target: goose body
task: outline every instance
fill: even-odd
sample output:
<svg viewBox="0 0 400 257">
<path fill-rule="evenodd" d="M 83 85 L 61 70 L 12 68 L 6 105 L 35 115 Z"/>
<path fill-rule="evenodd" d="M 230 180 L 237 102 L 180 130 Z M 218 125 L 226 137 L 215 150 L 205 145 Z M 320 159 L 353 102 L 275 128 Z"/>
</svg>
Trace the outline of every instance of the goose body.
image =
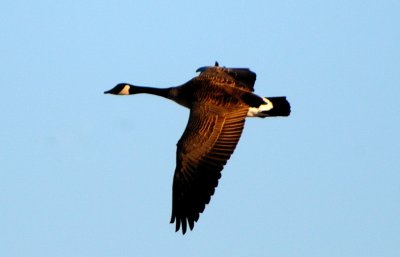
<svg viewBox="0 0 400 257">
<path fill-rule="evenodd" d="M 290 105 L 285 97 L 260 97 L 253 93 L 256 74 L 246 68 L 231 68 L 219 67 L 217 62 L 216 65 L 203 67 L 197 70 L 200 74 L 182 85 L 177 87 L 163 88 L 140 87 L 125 83 L 120 83 L 110 90 L 103 93 L 118 95 L 128 95 L 142 93 L 157 95 L 172 100 L 181 105 L 190 109 L 189 119 L 186 128 L 177 144 L 177 152 L 176 167 L 173 180 L 172 210 L 171 223 L 176 223 L 176 232 L 181 228 L 184 235 L 188 226 L 192 230 L 200 215 L 205 210 L 205 205 L 209 203 L 221 176 L 221 171 L 235 149 L 243 130 L 246 117 L 259 117 L 290 116 Z"/>
</svg>

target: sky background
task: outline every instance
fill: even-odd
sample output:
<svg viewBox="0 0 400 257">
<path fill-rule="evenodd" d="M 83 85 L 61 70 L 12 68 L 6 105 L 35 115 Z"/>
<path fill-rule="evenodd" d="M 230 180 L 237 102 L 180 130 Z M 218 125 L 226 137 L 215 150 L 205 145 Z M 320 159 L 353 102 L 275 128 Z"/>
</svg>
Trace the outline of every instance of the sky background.
<svg viewBox="0 0 400 257">
<path fill-rule="evenodd" d="M 3 0 L 0 6 L 0 110 L 0 257 L 48 257 L 201 256 L 348 257 L 400 257 L 400 102 L 400 2 L 395 0 L 275 1 L 154 1 L 39 1 Z M 256 92 L 263 96 L 287 96 L 293 106 L 290 118 L 248 119 L 239 145 L 225 168 L 216 193 L 192 231 L 183 236 L 170 223 L 172 178 L 175 167 L 176 144 L 186 125 L 189 111 L 168 100 L 146 95 L 123 97 L 104 95 L 104 91 L 120 82 L 163 87 L 179 85 L 196 76 L 195 70 L 200 66 L 213 65 L 215 61 L 226 67 L 248 67 L 257 73 Z"/>
</svg>

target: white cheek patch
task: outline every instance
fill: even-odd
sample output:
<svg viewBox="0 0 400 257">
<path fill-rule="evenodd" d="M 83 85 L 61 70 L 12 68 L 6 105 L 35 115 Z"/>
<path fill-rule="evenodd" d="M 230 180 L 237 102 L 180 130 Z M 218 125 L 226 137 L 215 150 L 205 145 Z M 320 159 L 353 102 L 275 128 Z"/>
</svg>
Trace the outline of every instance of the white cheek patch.
<svg viewBox="0 0 400 257">
<path fill-rule="evenodd" d="M 119 95 L 129 95 L 129 91 L 130 87 L 131 86 L 125 85 L 123 89 L 119 92 Z"/>
</svg>

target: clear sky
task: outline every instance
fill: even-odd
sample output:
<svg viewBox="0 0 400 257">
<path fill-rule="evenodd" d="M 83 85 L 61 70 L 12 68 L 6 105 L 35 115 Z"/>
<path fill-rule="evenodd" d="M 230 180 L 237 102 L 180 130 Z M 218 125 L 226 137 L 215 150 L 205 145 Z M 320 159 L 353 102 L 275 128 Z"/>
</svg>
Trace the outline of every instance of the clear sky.
<svg viewBox="0 0 400 257">
<path fill-rule="evenodd" d="M 400 102 L 400 2 L 395 0 L 259 1 L 42 1 L 2 0 L 0 11 L 0 83 L 1 87 L 0 170 L 0 257 L 54 257 L 195 256 L 354 257 L 359 256 L 390 257 L 400 256 Z M 227 67 L 248 67 L 257 73 L 256 92 L 263 96 L 287 96 L 293 106 L 290 118 L 248 119 L 241 141 L 225 169 L 215 194 L 193 231 L 181 236 L 170 223 L 172 178 L 175 165 L 176 144 L 186 125 L 189 111 L 168 100 L 146 95 L 123 97 L 104 95 L 104 91 L 120 82 L 163 87 L 179 85 L 196 75 L 195 70 L 200 66 L 211 65 L 216 61 Z"/>
</svg>

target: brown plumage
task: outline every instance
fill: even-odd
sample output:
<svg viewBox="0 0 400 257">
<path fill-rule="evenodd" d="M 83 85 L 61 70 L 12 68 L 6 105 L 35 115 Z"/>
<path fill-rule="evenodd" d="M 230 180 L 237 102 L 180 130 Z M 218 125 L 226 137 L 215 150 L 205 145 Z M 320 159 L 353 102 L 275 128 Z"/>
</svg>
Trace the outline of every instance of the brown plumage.
<svg viewBox="0 0 400 257">
<path fill-rule="evenodd" d="M 124 95 L 140 93 L 147 93 L 162 96 L 172 100 L 190 109 L 189 121 L 185 130 L 177 145 L 177 156 L 173 184 L 172 210 L 171 223 L 176 223 L 176 232 L 181 228 L 184 235 L 188 227 L 192 230 L 200 215 L 205 210 L 205 205 L 209 203 L 221 176 L 221 171 L 235 149 L 243 130 L 246 116 L 266 117 L 271 116 L 288 116 L 290 112 L 290 106 L 285 97 L 278 97 L 266 99 L 253 94 L 256 74 L 245 68 L 229 68 L 219 67 L 217 63 L 214 67 L 204 67 L 197 69 L 202 73 L 181 86 L 162 89 L 156 88 L 140 87 L 122 83 L 105 93 Z M 250 109 L 254 109 L 251 114 Z"/>
</svg>

